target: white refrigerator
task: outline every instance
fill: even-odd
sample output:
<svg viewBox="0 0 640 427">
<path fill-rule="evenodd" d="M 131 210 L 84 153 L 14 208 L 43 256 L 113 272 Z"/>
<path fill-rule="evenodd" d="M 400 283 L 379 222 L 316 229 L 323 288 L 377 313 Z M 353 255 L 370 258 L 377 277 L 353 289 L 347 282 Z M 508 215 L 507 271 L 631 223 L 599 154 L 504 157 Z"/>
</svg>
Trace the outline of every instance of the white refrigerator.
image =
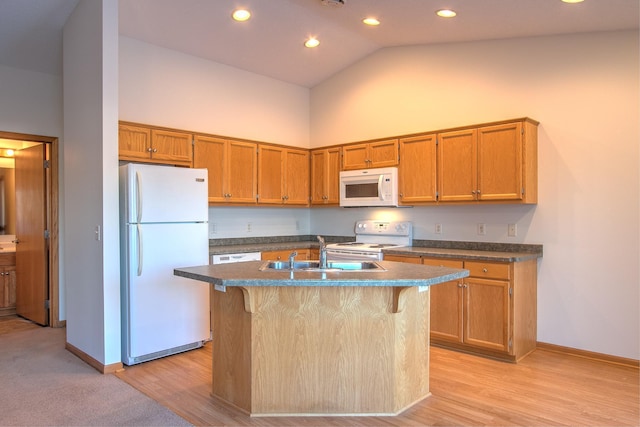
<svg viewBox="0 0 640 427">
<path fill-rule="evenodd" d="M 124 364 L 131 365 L 200 347 L 210 338 L 209 284 L 175 276 L 173 272 L 174 268 L 208 264 L 208 195 L 207 170 L 143 164 L 127 164 L 120 167 L 121 278 L 122 356 Z"/>
</svg>

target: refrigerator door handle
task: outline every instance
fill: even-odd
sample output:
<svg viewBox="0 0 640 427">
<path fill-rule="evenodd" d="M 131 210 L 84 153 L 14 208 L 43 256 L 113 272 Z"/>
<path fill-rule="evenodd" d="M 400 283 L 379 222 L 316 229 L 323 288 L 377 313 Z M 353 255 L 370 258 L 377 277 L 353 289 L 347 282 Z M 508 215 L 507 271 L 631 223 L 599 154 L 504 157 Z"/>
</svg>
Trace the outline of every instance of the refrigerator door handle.
<svg viewBox="0 0 640 427">
<path fill-rule="evenodd" d="M 141 189 L 142 182 L 141 173 L 140 171 L 136 171 L 136 197 L 137 219 L 136 223 L 140 223 L 142 219 L 142 187 Z"/>
<path fill-rule="evenodd" d="M 138 246 L 137 244 L 138 259 L 137 276 L 141 276 L 142 275 L 143 263 L 143 250 L 142 235 L 141 224 L 138 224 L 136 228 L 137 230 L 137 240 Z"/>
</svg>

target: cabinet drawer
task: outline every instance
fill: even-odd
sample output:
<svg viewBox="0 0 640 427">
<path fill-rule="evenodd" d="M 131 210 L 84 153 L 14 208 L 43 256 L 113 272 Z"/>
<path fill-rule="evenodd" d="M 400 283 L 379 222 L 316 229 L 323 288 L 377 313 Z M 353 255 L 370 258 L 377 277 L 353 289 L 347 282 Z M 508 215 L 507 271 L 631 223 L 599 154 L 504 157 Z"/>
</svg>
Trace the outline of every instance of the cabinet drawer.
<svg viewBox="0 0 640 427">
<path fill-rule="evenodd" d="M 469 261 L 465 261 L 464 268 L 470 270 L 470 277 L 505 279 L 510 279 L 510 265 L 502 263 L 477 262 Z"/>
<path fill-rule="evenodd" d="M 0 253 L 0 266 L 14 266 L 16 263 L 16 257 L 15 252 L 8 252 L 4 253 Z"/>
<path fill-rule="evenodd" d="M 415 257 L 399 255 L 391 255 L 385 254 L 384 256 L 384 260 L 387 261 L 391 261 L 408 263 L 421 264 L 421 258 L 419 257 Z"/>
<path fill-rule="evenodd" d="M 459 269 L 463 268 L 463 262 L 459 260 L 452 259 L 430 258 L 423 258 L 423 264 L 433 266 L 439 266 L 451 268 L 459 268 Z"/>
</svg>

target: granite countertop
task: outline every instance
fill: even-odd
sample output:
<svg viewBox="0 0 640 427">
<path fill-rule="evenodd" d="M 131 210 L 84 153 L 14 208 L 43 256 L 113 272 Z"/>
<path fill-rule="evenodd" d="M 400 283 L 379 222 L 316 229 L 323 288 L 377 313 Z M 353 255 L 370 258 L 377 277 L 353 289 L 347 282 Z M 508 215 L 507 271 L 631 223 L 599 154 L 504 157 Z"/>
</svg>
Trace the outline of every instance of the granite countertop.
<svg viewBox="0 0 640 427">
<path fill-rule="evenodd" d="M 543 245 L 481 242 L 436 241 L 432 240 L 413 240 L 413 246 L 382 250 L 384 254 L 389 254 L 409 256 L 423 256 L 472 260 L 500 262 L 520 262 L 543 257 Z M 319 247 L 315 236 L 286 236 L 284 237 L 265 237 L 250 239 L 230 239 L 210 240 L 209 251 L 210 255 L 299 249 Z M 356 237 L 334 236 L 325 236 L 327 243 L 354 241 Z"/>
<path fill-rule="evenodd" d="M 417 257 L 424 256 L 439 258 L 443 258 L 460 259 L 474 261 L 472 260 L 495 262 L 521 262 L 541 257 L 541 253 L 529 252 L 509 252 L 485 250 L 460 249 L 444 248 L 411 247 L 403 247 L 401 248 L 389 249 L 382 251 L 386 254 L 400 255 Z"/>
<path fill-rule="evenodd" d="M 466 277 L 470 274 L 468 270 L 384 261 L 376 261 L 387 271 L 335 271 L 319 272 L 280 270 L 259 271 L 265 261 L 250 261 L 242 263 L 213 265 L 178 268 L 173 271 L 175 275 L 206 282 L 215 285 L 216 289 L 223 290 L 219 287 L 232 286 L 246 287 L 265 286 L 362 286 L 370 287 L 387 286 L 407 287 L 412 286 L 428 286 Z"/>
</svg>

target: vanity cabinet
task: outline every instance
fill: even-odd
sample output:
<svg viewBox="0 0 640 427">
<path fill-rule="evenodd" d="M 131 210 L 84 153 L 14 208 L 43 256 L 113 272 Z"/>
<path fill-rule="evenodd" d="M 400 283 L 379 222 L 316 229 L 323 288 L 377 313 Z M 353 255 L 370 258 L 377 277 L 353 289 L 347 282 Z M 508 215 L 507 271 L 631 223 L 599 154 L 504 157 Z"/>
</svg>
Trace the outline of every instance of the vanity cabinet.
<svg viewBox="0 0 640 427">
<path fill-rule="evenodd" d="M 342 170 L 348 170 L 397 166 L 399 161 L 398 156 L 398 139 L 389 139 L 365 143 L 351 144 L 342 146 L 343 154 L 343 159 Z"/>
<path fill-rule="evenodd" d="M 255 204 L 257 191 L 257 144 L 255 143 L 208 136 L 196 135 L 194 139 L 194 168 L 208 168 L 208 203 L 249 204 Z"/>
<path fill-rule="evenodd" d="M 193 154 L 192 147 L 193 135 L 189 133 L 120 122 L 119 127 L 119 135 L 118 148 L 119 160 L 128 161 L 164 164 L 188 167 L 192 167 Z"/>
<path fill-rule="evenodd" d="M 414 257 L 395 255 L 385 255 L 385 260 L 418 263 L 428 265 L 467 269 L 471 272 L 468 278 L 439 284 L 431 287 L 431 343 L 436 345 L 514 362 L 520 359 L 536 349 L 537 335 L 537 259 L 515 262 L 493 262 L 446 258 Z"/>
<path fill-rule="evenodd" d="M 16 288 L 17 284 L 16 279 L 15 252 L 9 252 L 5 253 L 0 253 L 0 316 L 9 315 L 14 315 L 16 312 Z"/>
<path fill-rule="evenodd" d="M 437 162 L 438 178 L 438 201 L 443 202 L 502 202 L 537 203 L 537 122 L 530 119 L 521 119 L 515 121 L 499 123 L 492 125 L 443 132 L 438 134 Z"/>
<path fill-rule="evenodd" d="M 342 151 L 340 147 L 333 147 L 325 149 L 316 149 L 311 151 L 311 205 L 328 205 L 335 206 L 339 205 L 340 198 L 339 189 L 339 179 L 341 155 Z"/>
<path fill-rule="evenodd" d="M 399 181 L 398 191 L 399 193 L 399 200 L 401 204 L 414 204 L 431 203 L 437 201 L 436 184 L 436 146 L 437 138 L 436 134 L 426 134 L 418 136 L 399 139 L 399 146 L 400 160 L 398 169 Z"/>
<path fill-rule="evenodd" d="M 309 150 L 295 149 L 263 144 L 258 144 L 258 204 L 294 205 L 309 206 Z"/>
</svg>

